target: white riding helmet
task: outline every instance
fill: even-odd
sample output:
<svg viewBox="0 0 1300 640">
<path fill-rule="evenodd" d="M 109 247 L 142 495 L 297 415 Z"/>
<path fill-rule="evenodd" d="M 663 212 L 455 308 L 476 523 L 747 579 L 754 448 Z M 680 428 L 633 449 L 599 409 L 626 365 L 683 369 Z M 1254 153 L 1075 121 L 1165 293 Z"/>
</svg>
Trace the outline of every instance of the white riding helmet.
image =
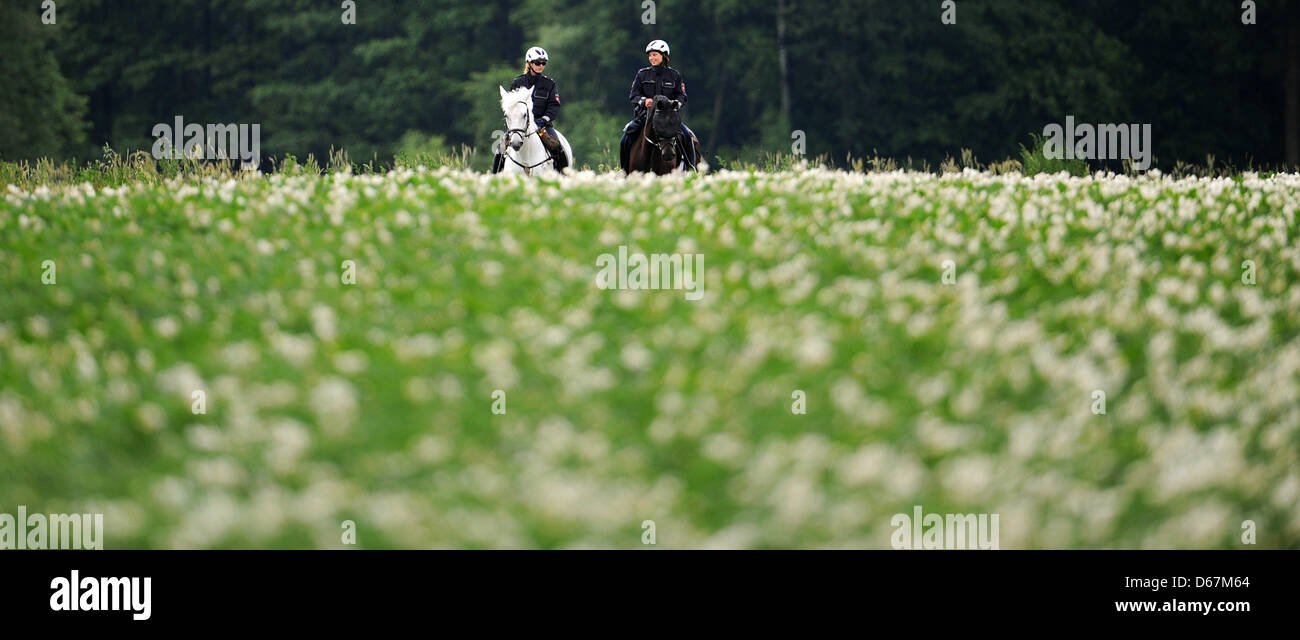
<svg viewBox="0 0 1300 640">
<path fill-rule="evenodd" d="M 549 57 L 546 51 L 540 47 L 532 47 L 527 52 L 525 58 L 526 62 L 530 63 L 539 60 L 549 60 Z"/>
<path fill-rule="evenodd" d="M 671 55 L 668 43 L 662 40 L 657 39 L 650 42 L 646 47 L 645 52 L 648 53 L 652 51 L 658 51 L 665 55 Z"/>
</svg>

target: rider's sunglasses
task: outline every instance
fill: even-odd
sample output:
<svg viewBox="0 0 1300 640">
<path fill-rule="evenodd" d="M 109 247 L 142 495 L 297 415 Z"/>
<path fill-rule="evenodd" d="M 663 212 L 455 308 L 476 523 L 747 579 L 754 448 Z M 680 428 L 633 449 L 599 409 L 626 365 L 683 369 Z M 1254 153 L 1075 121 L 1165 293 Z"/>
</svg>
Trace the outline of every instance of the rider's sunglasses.
<svg viewBox="0 0 1300 640">
<path fill-rule="evenodd" d="M 546 60 L 537 60 L 532 62 L 532 64 L 540 66 L 546 66 L 547 62 Z"/>
</svg>

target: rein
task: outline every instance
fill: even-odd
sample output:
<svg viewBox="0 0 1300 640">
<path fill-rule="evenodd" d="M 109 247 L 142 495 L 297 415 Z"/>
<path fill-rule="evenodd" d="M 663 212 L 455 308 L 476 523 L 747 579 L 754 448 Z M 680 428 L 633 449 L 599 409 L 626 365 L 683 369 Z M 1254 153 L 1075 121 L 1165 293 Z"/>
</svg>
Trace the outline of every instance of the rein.
<svg viewBox="0 0 1300 640">
<path fill-rule="evenodd" d="M 531 165 L 524 165 L 514 158 L 512 154 L 506 153 L 505 157 L 518 166 L 522 168 L 526 171 L 530 171 L 532 169 L 548 162 L 553 162 L 554 158 L 550 153 L 550 152 L 543 147 L 547 152 L 547 158 Z M 507 135 L 512 132 L 518 132 L 524 130 L 517 129 L 513 129 L 507 132 Z M 527 137 L 531 135 L 537 135 L 536 133 L 530 134 L 525 133 L 522 137 Z"/>
<path fill-rule="evenodd" d="M 643 129 L 643 138 L 649 143 L 656 146 L 660 151 L 661 154 L 665 154 L 668 144 L 675 142 L 675 140 L 656 141 L 650 139 Z M 653 127 L 647 127 L 648 129 Z"/>
</svg>

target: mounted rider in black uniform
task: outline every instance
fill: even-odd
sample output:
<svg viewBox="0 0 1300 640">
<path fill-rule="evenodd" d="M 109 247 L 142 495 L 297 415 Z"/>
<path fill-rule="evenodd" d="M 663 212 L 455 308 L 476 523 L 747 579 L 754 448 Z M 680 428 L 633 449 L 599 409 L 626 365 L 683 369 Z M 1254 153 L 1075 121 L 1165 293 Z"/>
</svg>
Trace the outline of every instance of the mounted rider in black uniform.
<svg viewBox="0 0 1300 640">
<path fill-rule="evenodd" d="M 687 101 L 686 87 L 681 72 L 669 66 L 670 52 L 669 44 L 662 40 L 652 40 L 645 49 L 651 65 L 639 70 L 632 84 L 628 100 L 634 105 L 634 117 L 624 128 L 620 148 L 621 156 L 625 157 L 630 144 L 631 137 L 644 126 L 648 107 L 655 95 L 663 95 L 684 105 Z M 695 144 L 699 141 L 683 121 L 681 125 L 682 140 L 680 145 L 685 155 L 685 160 L 693 167 L 698 166 L 698 158 L 694 158 Z"/>
<path fill-rule="evenodd" d="M 512 91 L 522 87 L 532 88 L 533 113 L 541 141 L 553 159 L 554 167 L 558 173 L 568 166 L 568 159 L 554 130 L 554 122 L 558 115 L 561 107 L 560 99 L 555 81 L 541 73 L 548 62 L 548 53 L 540 47 L 531 47 L 526 54 L 525 72 L 514 79 L 508 89 Z M 499 173 L 504 166 L 506 159 L 499 150 L 494 159 L 493 173 Z"/>
</svg>

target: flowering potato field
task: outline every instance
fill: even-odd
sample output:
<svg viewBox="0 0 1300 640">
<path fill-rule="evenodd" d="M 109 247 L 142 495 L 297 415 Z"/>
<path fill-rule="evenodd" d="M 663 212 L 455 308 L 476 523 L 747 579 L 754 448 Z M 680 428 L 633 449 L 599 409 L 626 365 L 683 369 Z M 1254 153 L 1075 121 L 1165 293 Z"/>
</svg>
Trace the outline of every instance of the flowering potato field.
<svg viewBox="0 0 1300 640">
<path fill-rule="evenodd" d="M 340 547 L 351 524 L 359 547 L 601 548 L 890 548 L 895 513 L 997 513 L 1001 548 L 1243 548 L 1243 530 L 1265 548 L 1300 547 L 1300 175 L 1174 180 L 1153 172 L 1145 177 L 835 172 L 823 169 L 647 179 L 583 172 L 559 181 L 530 181 L 445 170 L 144 183 L 117 188 L 7 188 L 0 212 L 0 500 L 35 511 L 104 513 L 105 548 Z M 702 296 L 600 279 L 599 258 L 622 254 L 696 256 Z"/>
</svg>

